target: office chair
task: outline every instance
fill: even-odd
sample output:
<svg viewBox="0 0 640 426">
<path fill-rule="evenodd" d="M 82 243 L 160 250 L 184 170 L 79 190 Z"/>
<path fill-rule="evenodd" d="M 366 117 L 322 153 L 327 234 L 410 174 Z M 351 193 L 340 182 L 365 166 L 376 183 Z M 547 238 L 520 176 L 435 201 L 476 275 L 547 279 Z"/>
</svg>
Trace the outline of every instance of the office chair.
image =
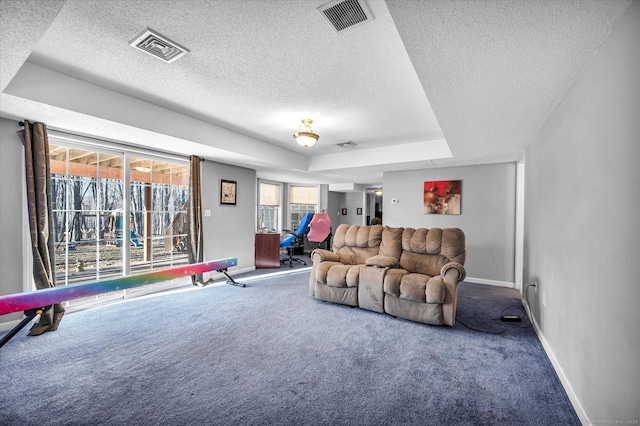
<svg viewBox="0 0 640 426">
<path fill-rule="evenodd" d="M 330 250 L 331 248 L 331 220 L 323 208 L 322 212 L 314 214 L 310 224 L 310 229 L 307 235 L 307 239 L 312 242 L 318 243 L 318 248 L 324 243 L 326 243 L 325 249 Z"/>
<path fill-rule="evenodd" d="M 302 239 L 303 235 L 306 234 L 313 214 L 307 211 L 303 217 L 296 230 L 280 240 L 280 248 L 286 248 L 288 257 L 280 259 L 281 263 L 289 262 L 290 267 L 292 267 L 294 261 L 305 264 L 306 266 L 306 261 L 293 257 L 294 248 L 298 247 L 303 244 Z"/>
</svg>

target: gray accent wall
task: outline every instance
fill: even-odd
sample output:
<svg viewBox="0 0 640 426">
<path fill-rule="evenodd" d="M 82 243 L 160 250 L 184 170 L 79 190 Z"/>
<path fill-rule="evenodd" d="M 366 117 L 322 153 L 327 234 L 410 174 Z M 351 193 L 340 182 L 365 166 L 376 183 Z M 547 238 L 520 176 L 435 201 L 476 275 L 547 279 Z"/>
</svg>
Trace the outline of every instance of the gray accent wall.
<svg viewBox="0 0 640 426">
<path fill-rule="evenodd" d="M 23 174 L 24 154 L 23 147 L 16 132 L 22 128 L 17 125 L 18 121 L 0 118 L 0 249 L 0 295 L 12 294 L 24 291 L 24 271 L 23 254 L 25 249 L 24 244 L 28 245 L 28 241 L 24 241 L 23 234 L 23 182 L 25 178 Z M 0 317 L 0 322 L 20 321 L 23 316 L 21 312 Z M 12 327 L 0 327 L 0 330 Z"/>
<path fill-rule="evenodd" d="M 640 3 L 635 0 L 548 120 L 526 152 L 524 284 L 538 282 L 538 289 L 525 290 L 542 340 L 574 403 L 581 408 L 583 423 L 637 424 L 640 413 L 640 288 L 640 148 Z"/>
<path fill-rule="evenodd" d="M 468 279 L 480 283 L 513 286 L 514 280 L 516 168 L 516 163 L 501 163 L 496 164 L 461 167 L 440 168 L 384 173 L 383 224 L 394 227 L 410 227 L 441 228 L 456 227 L 462 229 L 465 234 L 467 256 L 465 264 Z M 434 180 L 462 180 L 461 215 L 450 215 L 424 214 L 423 188 L 424 182 Z"/>
<path fill-rule="evenodd" d="M 257 202 L 257 179 L 255 170 L 211 161 L 204 161 L 201 165 L 202 193 L 202 211 L 211 210 L 211 216 L 203 217 L 203 228 L 205 260 L 212 260 L 235 256 L 238 260 L 238 266 L 229 269 L 230 275 L 238 271 L 247 271 L 255 269 L 254 264 L 255 253 L 254 246 L 255 242 Z M 236 205 L 223 205 L 219 204 L 220 179 L 237 181 L 237 196 Z"/>
</svg>

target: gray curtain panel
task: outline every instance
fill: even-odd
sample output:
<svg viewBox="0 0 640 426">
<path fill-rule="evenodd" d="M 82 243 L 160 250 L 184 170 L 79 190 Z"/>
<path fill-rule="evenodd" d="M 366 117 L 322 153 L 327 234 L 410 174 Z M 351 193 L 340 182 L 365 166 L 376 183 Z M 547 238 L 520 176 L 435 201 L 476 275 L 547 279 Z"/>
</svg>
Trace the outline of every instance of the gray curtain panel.
<svg viewBox="0 0 640 426">
<path fill-rule="evenodd" d="M 189 263 L 196 263 L 203 262 L 202 204 L 201 201 L 201 175 L 200 158 L 196 156 L 190 156 L 190 176 L 189 185 L 190 195 L 188 205 L 188 218 L 189 224 L 188 247 Z M 203 275 L 199 274 L 191 276 L 192 284 L 200 286 L 208 283 L 212 281 L 211 279 L 203 283 Z"/>
<path fill-rule="evenodd" d="M 42 123 L 31 123 L 25 120 L 23 124 L 24 129 L 18 132 L 25 149 L 25 159 L 27 198 L 31 242 L 33 257 L 33 273 L 36 289 L 55 288 L 54 236 L 50 181 L 49 145 L 46 125 Z M 54 307 L 41 315 L 38 323 L 31 330 L 31 335 L 38 335 L 45 331 L 51 331 L 56 330 L 64 312 L 64 307 L 57 303 Z"/>
</svg>

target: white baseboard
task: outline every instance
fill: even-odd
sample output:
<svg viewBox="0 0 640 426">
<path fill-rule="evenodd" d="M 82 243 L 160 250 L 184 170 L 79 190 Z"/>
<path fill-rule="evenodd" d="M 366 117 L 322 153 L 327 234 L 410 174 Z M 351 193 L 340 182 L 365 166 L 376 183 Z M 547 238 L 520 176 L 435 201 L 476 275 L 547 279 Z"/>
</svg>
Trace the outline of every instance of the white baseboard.
<svg viewBox="0 0 640 426">
<path fill-rule="evenodd" d="M 466 277 L 464 281 L 465 282 L 469 282 L 479 284 L 489 285 L 496 286 L 512 288 L 515 288 L 515 283 L 495 280 L 484 279 L 480 278 Z"/>
<path fill-rule="evenodd" d="M 254 271 L 256 269 L 255 266 L 250 266 L 252 267 L 248 267 L 240 269 L 235 269 L 232 271 L 228 271 L 228 272 L 230 275 L 235 274 L 240 274 Z"/>
<path fill-rule="evenodd" d="M 238 275 L 240 274 L 254 271 L 256 268 L 253 266 L 249 267 L 247 267 L 240 269 L 235 269 L 234 267 L 233 271 L 229 271 L 228 269 L 227 273 L 232 277 L 234 277 L 234 275 Z M 207 273 L 210 278 L 217 280 L 225 277 L 223 273 L 215 271 L 212 271 Z"/>
<path fill-rule="evenodd" d="M 593 424 L 586 412 L 580 400 L 571 385 L 569 380 L 566 375 L 554 353 L 541 330 L 534 316 L 532 315 L 528 305 L 523 298 L 522 303 L 532 323 L 538 338 L 542 344 L 543 348 L 560 380 L 563 387 L 568 396 L 573 407 L 583 425 L 588 425 Z"/>
</svg>

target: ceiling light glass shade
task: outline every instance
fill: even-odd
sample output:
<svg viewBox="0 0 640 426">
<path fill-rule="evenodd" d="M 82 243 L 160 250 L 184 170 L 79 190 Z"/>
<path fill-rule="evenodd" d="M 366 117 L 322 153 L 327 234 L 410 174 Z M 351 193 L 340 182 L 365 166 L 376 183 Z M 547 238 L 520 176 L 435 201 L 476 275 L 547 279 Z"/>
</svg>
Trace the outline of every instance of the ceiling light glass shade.
<svg viewBox="0 0 640 426">
<path fill-rule="evenodd" d="M 313 132 L 310 126 L 314 121 L 310 119 L 303 119 L 301 125 L 296 133 L 294 133 L 293 138 L 296 139 L 297 143 L 305 148 L 312 146 L 318 141 L 319 135 Z"/>
</svg>

